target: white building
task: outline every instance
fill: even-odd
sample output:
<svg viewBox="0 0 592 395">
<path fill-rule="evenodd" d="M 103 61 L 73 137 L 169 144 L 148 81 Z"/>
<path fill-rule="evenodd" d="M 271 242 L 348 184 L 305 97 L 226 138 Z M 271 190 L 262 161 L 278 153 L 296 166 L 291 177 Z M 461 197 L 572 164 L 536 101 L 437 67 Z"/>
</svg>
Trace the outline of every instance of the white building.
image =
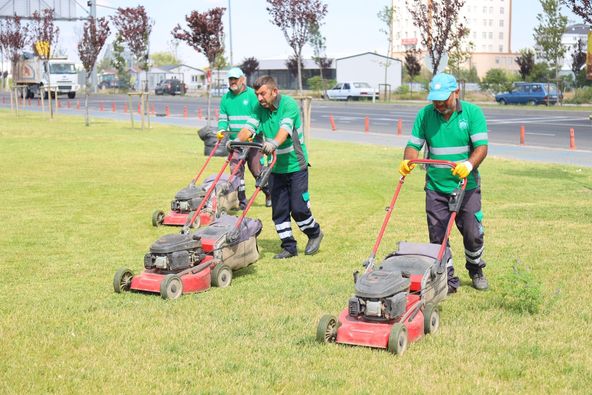
<svg viewBox="0 0 592 395">
<path fill-rule="evenodd" d="M 466 0 L 465 4 L 460 11 L 459 21 L 465 23 L 471 29 L 468 39 L 474 46 L 471 59 L 465 67 L 474 66 L 481 77 L 491 68 L 501 68 L 514 70 L 518 68 L 514 61 L 517 54 L 512 52 L 511 43 L 512 0 Z M 393 57 L 403 59 L 405 51 L 409 49 L 421 49 L 425 53 L 425 49 L 421 43 L 421 35 L 419 29 L 413 24 L 413 20 L 407 8 L 405 0 L 392 0 L 392 5 L 395 9 L 395 17 L 393 27 Z M 420 0 L 424 2 L 432 0 Z"/>
<path fill-rule="evenodd" d="M 155 86 L 159 82 L 166 79 L 177 79 L 185 83 L 188 92 L 194 92 L 205 88 L 205 71 L 200 69 L 183 64 L 176 65 L 169 65 L 152 68 L 149 73 L 150 84 Z"/>
<path fill-rule="evenodd" d="M 584 24 L 575 24 L 566 27 L 566 31 L 563 35 L 561 40 L 562 44 L 565 48 L 565 53 L 561 67 L 561 74 L 572 74 L 572 67 L 573 55 L 577 50 L 578 41 L 581 40 L 583 44 L 582 51 L 587 53 L 588 34 L 590 27 Z"/>
<path fill-rule="evenodd" d="M 368 52 L 347 57 L 341 58 L 335 60 L 337 82 L 345 82 L 350 81 L 365 82 L 369 83 L 372 87 L 383 90 L 384 84 L 390 86 L 390 90 L 394 91 L 401 85 L 402 69 L 402 65 L 401 60 L 374 53 Z"/>
</svg>

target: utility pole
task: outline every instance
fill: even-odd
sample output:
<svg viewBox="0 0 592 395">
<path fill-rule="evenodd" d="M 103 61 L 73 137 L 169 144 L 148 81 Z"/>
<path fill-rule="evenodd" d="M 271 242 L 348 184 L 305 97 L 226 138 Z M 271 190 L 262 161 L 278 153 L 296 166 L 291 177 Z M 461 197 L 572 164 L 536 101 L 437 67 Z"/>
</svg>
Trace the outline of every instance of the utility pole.
<svg viewBox="0 0 592 395">
<path fill-rule="evenodd" d="M 232 38 L 232 30 L 231 25 L 232 27 L 231 18 L 231 0 L 228 0 L 228 5 L 229 25 L 229 51 L 230 49 L 229 58 L 231 67 L 234 65 L 233 60 Z"/>
<path fill-rule="evenodd" d="M 96 0 L 90 0 L 86 2 L 89 7 L 89 16 L 96 24 Z M 91 74 L 91 82 L 93 93 L 97 93 L 97 86 L 98 82 L 96 66 L 96 61 Z"/>
</svg>

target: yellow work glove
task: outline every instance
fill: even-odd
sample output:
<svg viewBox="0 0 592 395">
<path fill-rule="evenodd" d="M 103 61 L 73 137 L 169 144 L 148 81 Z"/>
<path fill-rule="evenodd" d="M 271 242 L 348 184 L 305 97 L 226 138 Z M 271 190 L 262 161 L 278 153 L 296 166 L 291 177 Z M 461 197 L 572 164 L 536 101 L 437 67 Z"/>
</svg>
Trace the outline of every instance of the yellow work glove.
<svg viewBox="0 0 592 395">
<path fill-rule="evenodd" d="M 218 140 L 222 140 L 224 137 L 224 133 L 227 131 L 223 130 L 219 130 L 216 135 L 216 136 Z"/>
<path fill-rule="evenodd" d="M 470 173 L 473 169 L 473 165 L 468 161 L 463 161 L 465 162 L 457 163 L 456 166 L 452 169 L 451 170 L 453 175 L 460 177 L 462 179 L 466 178 Z"/>
<path fill-rule="evenodd" d="M 410 160 L 403 160 L 400 162 L 399 171 L 402 176 L 406 176 L 412 171 L 415 166 L 415 164 L 408 165 Z"/>
</svg>

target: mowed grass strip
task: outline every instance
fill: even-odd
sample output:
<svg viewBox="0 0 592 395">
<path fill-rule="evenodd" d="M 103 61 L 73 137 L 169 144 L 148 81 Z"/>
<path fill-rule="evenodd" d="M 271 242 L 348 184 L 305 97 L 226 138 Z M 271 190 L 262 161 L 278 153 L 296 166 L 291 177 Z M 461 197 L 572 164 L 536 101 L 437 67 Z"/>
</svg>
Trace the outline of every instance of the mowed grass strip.
<svg viewBox="0 0 592 395">
<path fill-rule="evenodd" d="M 114 271 L 123 266 L 140 273 L 147 248 L 161 235 L 178 232 L 178 228 L 151 227 L 152 211 L 167 208 L 175 193 L 189 182 L 204 161 L 203 146 L 194 129 L 156 125 L 150 130 L 131 129 L 127 124 L 100 120 L 85 128 L 82 118 L 59 117 L 53 121 L 36 114 L 0 112 L 0 270 L 0 393 L 524 393 L 588 393 L 592 380 L 591 304 L 592 169 L 488 158 L 482 167 L 487 270 L 491 291 L 475 292 L 464 268 L 462 240 L 454 229 L 451 244 L 463 287 L 441 305 L 441 331 L 412 344 L 402 357 L 369 348 L 318 344 L 315 340 L 316 323 L 324 313 L 339 314 L 353 292 L 352 274 L 369 254 L 398 180 L 397 167 L 402 150 L 314 140 L 310 144 L 310 186 L 313 213 L 326 234 L 320 253 L 307 257 L 302 252 L 307 239 L 295 228 L 301 255 L 282 263 L 272 260 L 280 245 L 262 195 L 248 216 L 262 219 L 264 226 L 259 239 L 261 258 L 256 264 L 237 272 L 231 286 L 166 301 L 155 295 L 112 292 Z M 408 177 L 378 254 L 380 258 L 395 249 L 397 240 L 427 241 L 422 171 L 417 169 Z M 205 174 L 212 174 L 222 166 L 223 158 L 215 158 Z M 248 193 L 253 192 L 253 180 L 247 177 Z"/>
</svg>

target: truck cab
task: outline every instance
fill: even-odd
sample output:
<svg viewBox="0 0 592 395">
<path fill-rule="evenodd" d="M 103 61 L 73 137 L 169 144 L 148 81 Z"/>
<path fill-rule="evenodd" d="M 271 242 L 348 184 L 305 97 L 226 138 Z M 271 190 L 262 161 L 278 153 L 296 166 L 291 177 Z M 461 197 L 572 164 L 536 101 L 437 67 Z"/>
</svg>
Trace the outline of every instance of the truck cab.
<svg viewBox="0 0 592 395">
<path fill-rule="evenodd" d="M 80 87 L 78 83 L 78 74 L 74 63 L 69 61 L 65 58 L 53 58 L 48 61 L 47 66 L 43 60 L 33 54 L 25 53 L 14 66 L 13 71 L 14 82 L 17 86 L 26 87 L 25 97 L 32 98 L 41 94 L 41 89 L 49 87 L 53 90 L 57 90 L 58 95 L 67 95 L 69 99 L 74 99 Z M 45 91 L 45 97 L 47 97 L 47 91 Z M 47 79 L 49 73 L 49 82 Z"/>
</svg>

